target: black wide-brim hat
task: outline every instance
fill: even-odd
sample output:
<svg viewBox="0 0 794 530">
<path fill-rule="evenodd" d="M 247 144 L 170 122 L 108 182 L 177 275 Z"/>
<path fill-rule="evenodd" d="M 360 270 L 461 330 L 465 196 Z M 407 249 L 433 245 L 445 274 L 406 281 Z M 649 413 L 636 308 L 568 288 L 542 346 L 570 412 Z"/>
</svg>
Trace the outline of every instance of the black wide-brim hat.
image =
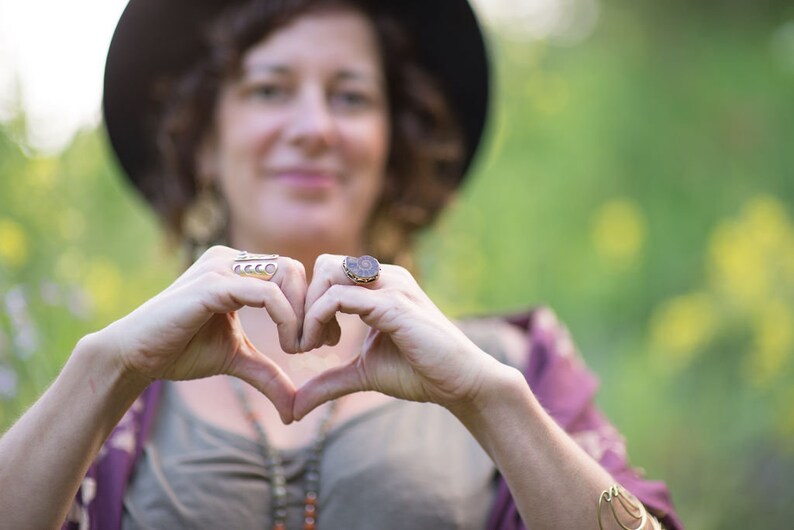
<svg viewBox="0 0 794 530">
<path fill-rule="evenodd" d="M 105 71 L 103 105 L 104 119 L 111 144 L 124 171 L 139 189 L 144 176 L 157 169 L 157 155 L 153 126 L 161 110 L 160 105 L 153 93 L 156 82 L 183 74 L 208 52 L 203 35 L 208 26 L 224 9 L 247 0 L 130 0 L 119 20 L 109 48 Z M 462 179 L 471 163 L 482 137 L 488 111 L 489 91 L 489 67 L 483 35 L 473 11 L 467 0 L 373 0 L 377 2 L 387 2 L 388 11 L 401 19 L 413 38 L 419 62 L 436 77 L 463 129 L 465 154 Z"/>
</svg>

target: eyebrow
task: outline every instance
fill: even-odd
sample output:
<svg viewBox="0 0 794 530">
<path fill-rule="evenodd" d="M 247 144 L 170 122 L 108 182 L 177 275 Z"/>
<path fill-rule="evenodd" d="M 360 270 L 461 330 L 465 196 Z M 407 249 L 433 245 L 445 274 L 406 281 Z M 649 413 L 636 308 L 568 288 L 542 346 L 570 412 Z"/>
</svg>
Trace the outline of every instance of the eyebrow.
<svg viewBox="0 0 794 530">
<path fill-rule="evenodd" d="M 285 74 L 289 73 L 289 69 L 286 65 L 274 64 L 264 64 L 256 63 L 247 68 L 244 67 L 243 71 L 244 75 L 262 72 L 268 73 Z"/>
<path fill-rule="evenodd" d="M 271 64 L 263 63 L 255 63 L 244 69 L 243 74 L 245 76 L 261 73 L 268 73 L 280 75 L 286 75 L 290 73 L 291 69 L 288 65 L 275 63 Z M 379 83 L 383 82 L 382 75 L 353 69 L 344 69 L 335 74 L 336 78 L 342 80 L 372 80 Z"/>
</svg>

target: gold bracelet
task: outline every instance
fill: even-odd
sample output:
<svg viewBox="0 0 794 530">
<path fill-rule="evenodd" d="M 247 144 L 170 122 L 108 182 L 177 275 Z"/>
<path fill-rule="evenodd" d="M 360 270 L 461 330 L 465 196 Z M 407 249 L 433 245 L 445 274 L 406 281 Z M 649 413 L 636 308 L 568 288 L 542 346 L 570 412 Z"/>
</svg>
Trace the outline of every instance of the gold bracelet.
<svg viewBox="0 0 794 530">
<path fill-rule="evenodd" d="M 623 530 L 643 530 L 648 520 L 647 512 L 643 504 L 639 502 L 636 504 L 624 494 L 620 486 L 616 484 L 606 490 L 603 491 L 600 496 L 597 510 L 599 529 L 604 530 L 602 518 L 602 509 L 604 501 L 609 504 L 613 517 Z M 632 528 L 625 525 L 618 516 L 613 502 L 616 498 L 625 511 L 635 520 L 639 520 L 639 524 L 636 528 Z"/>
<path fill-rule="evenodd" d="M 651 523 L 651 526 L 652 530 L 664 530 L 663 526 L 662 525 L 657 518 L 652 515 L 649 514 L 649 519 Z"/>
</svg>

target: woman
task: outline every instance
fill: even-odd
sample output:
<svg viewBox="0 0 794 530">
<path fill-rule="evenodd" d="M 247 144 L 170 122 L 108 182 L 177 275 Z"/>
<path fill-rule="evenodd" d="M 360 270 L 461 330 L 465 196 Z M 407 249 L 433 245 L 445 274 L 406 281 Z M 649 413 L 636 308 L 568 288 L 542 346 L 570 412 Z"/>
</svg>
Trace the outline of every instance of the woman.
<svg viewBox="0 0 794 530">
<path fill-rule="evenodd" d="M 369 251 L 390 262 L 405 257 L 412 233 L 433 219 L 459 182 L 474 153 L 483 127 L 487 97 L 487 70 L 481 36 L 465 0 L 432 3 L 349 0 L 259 0 L 251 2 L 132 0 L 117 28 L 107 64 L 105 110 L 111 140 L 124 169 L 172 229 L 195 249 L 222 241 L 205 251 L 170 287 L 126 317 L 81 340 L 53 386 L 0 441 L 0 507 L 11 528 L 81 527 L 118 528 L 228 527 L 339 528 L 637 528 L 679 527 L 662 484 L 643 482 L 627 465 L 621 439 L 592 406 L 593 381 L 570 350 L 565 332 L 545 309 L 513 322 L 485 318 L 455 325 L 432 304 L 407 269 L 362 256 Z"/>
</svg>

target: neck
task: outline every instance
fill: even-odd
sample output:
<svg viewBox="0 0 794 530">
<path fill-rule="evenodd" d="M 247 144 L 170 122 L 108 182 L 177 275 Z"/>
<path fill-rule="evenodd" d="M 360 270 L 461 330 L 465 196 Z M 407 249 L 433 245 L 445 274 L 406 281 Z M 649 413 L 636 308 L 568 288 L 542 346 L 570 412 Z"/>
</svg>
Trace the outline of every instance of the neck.
<svg viewBox="0 0 794 530">
<path fill-rule="evenodd" d="M 258 350 L 264 353 L 286 373 L 296 386 L 300 386 L 310 379 L 324 371 L 349 361 L 359 354 L 368 329 L 356 315 L 338 314 L 337 316 L 342 332 L 340 342 L 334 346 L 324 346 L 312 351 L 294 355 L 283 354 L 279 342 L 276 326 L 268 319 L 264 321 L 261 309 L 243 308 L 237 312 L 243 328 L 248 338 Z"/>
</svg>

